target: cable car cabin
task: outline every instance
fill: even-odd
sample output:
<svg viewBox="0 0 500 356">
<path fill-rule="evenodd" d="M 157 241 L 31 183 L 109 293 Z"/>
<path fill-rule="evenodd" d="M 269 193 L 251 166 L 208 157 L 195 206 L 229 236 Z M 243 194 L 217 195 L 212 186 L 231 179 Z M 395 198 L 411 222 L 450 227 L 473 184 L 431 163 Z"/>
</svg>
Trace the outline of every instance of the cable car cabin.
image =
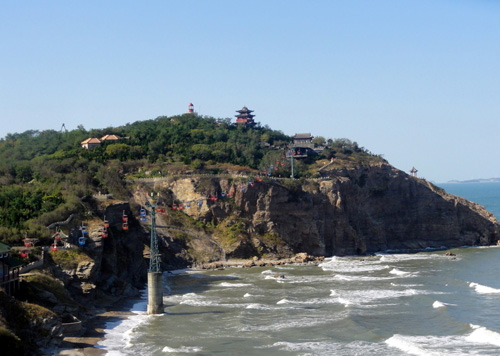
<svg viewBox="0 0 500 356">
<path fill-rule="evenodd" d="M 80 236 L 78 239 L 78 244 L 81 246 L 85 245 L 85 238 L 84 236 Z"/>
<path fill-rule="evenodd" d="M 143 208 L 141 208 L 140 211 L 140 215 L 141 217 L 145 217 L 146 215 L 146 210 Z"/>
<path fill-rule="evenodd" d="M 197 204 L 200 206 L 204 205 L 203 204 L 203 201 L 200 200 L 200 202 L 199 200 Z"/>
<path fill-rule="evenodd" d="M 147 220 L 146 216 L 142 216 L 141 215 L 140 220 L 144 222 L 144 221 L 148 221 Z"/>
<path fill-rule="evenodd" d="M 108 233 L 106 228 L 104 228 L 101 233 L 101 237 L 103 238 L 107 238 L 108 237 Z"/>
<path fill-rule="evenodd" d="M 155 207 L 157 208 L 155 209 L 157 213 L 165 213 L 166 211 L 165 207 L 161 206 L 157 206 L 159 207 Z"/>
<path fill-rule="evenodd" d="M 20 254 L 21 258 L 27 258 L 28 256 L 29 251 L 28 249 L 25 249 L 21 250 Z"/>
<path fill-rule="evenodd" d="M 123 214 L 122 217 L 122 222 L 126 223 L 127 221 L 128 223 L 128 216 L 125 214 Z"/>
<path fill-rule="evenodd" d="M 28 248 L 33 246 L 32 242 L 30 238 L 26 238 L 22 241 L 24 242 L 24 246 Z"/>
<path fill-rule="evenodd" d="M 80 229 L 82 233 L 82 235 L 86 234 L 87 232 L 87 226 L 83 225 L 82 225 Z"/>
<path fill-rule="evenodd" d="M 108 220 L 104 220 L 103 223 L 103 227 L 107 229 L 108 227 L 109 229 L 109 221 Z"/>
<path fill-rule="evenodd" d="M 173 204 L 172 206 L 172 210 L 177 210 L 178 209 L 178 205 L 177 204 Z"/>
<path fill-rule="evenodd" d="M 51 251 L 55 252 L 56 251 L 58 250 L 57 244 L 55 243 L 54 242 L 51 246 Z"/>
<path fill-rule="evenodd" d="M 178 210 L 183 210 L 184 208 L 184 206 L 183 205 L 179 205 Z"/>
<path fill-rule="evenodd" d="M 122 224 L 122 230 L 124 231 L 128 231 L 129 227 L 128 228 L 128 224 L 129 223 L 125 222 L 123 223 Z"/>
</svg>

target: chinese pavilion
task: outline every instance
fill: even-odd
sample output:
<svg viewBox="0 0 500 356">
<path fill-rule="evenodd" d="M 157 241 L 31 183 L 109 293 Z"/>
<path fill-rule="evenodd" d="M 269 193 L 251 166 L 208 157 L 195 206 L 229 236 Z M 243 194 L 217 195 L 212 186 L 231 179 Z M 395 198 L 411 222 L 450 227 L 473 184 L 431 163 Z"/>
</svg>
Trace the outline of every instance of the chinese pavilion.
<svg viewBox="0 0 500 356">
<path fill-rule="evenodd" d="M 254 111 L 249 109 L 245 106 L 240 110 L 235 111 L 239 113 L 239 114 L 234 116 L 236 116 L 236 124 L 242 124 L 248 127 L 251 127 L 255 125 L 254 116 L 256 115 L 250 114 Z"/>
</svg>

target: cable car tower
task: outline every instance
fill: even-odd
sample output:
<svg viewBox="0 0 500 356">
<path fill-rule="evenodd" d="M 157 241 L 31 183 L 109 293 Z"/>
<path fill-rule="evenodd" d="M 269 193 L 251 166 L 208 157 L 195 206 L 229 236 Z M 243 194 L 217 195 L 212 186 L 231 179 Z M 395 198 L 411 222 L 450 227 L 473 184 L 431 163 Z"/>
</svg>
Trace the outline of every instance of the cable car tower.
<svg viewBox="0 0 500 356">
<path fill-rule="evenodd" d="M 153 197 L 153 193 L 151 193 L 152 202 L 147 201 L 146 205 L 151 207 L 151 229 L 150 252 L 150 263 L 148 273 L 148 295 L 147 314 L 159 314 L 163 313 L 163 292 L 162 277 L 161 262 L 156 231 L 156 212 L 165 212 L 165 207 L 158 205 L 158 198 Z"/>
</svg>

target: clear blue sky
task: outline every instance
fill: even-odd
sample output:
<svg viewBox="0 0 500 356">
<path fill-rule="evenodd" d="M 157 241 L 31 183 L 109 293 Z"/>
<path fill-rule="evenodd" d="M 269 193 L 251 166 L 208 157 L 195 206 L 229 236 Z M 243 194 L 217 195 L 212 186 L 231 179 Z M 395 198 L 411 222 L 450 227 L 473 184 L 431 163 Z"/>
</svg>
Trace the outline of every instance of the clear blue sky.
<svg viewBox="0 0 500 356">
<path fill-rule="evenodd" d="M 257 121 L 289 134 L 308 132 L 328 138 L 348 138 L 377 154 L 382 154 L 394 166 L 405 171 L 415 166 L 423 177 L 438 182 L 500 176 L 500 1 L 486 0 L 299 1 L 289 0 L 245 1 L 230 0 L 196 1 L 34 1 L 0 0 L 0 135 L 29 130 L 60 129 L 63 122 L 70 131 L 81 124 L 87 129 L 122 125 L 130 122 L 183 113 L 191 101 L 200 114 L 224 118 L 231 117 L 244 105 L 255 111 Z"/>
</svg>

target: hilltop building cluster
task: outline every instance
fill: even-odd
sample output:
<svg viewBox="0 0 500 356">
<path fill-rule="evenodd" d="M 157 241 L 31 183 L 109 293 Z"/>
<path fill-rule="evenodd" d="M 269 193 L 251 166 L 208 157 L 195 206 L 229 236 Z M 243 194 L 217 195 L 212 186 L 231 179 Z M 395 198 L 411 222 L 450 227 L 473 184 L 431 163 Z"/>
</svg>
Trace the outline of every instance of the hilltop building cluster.
<svg viewBox="0 0 500 356">
<path fill-rule="evenodd" d="M 81 142 L 81 147 L 86 149 L 90 149 L 101 146 L 102 143 L 111 143 L 116 142 L 123 139 L 123 138 L 117 135 L 111 134 L 110 136 L 109 134 L 99 138 L 88 138 L 85 140 Z"/>
<path fill-rule="evenodd" d="M 320 153 L 324 150 L 324 146 L 313 143 L 313 136 L 309 133 L 297 133 L 292 137 L 292 141 L 289 145 L 288 148 L 287 157 L 304 158 L 314 154 Z M 253 114 L 254 110 L 250 110 L 248 107 L 244 106 L 240 110 L 236 110 L 235 120 L 234 125 L 241 126 L 248 128 L 254 128 L 260 124 L 254 120 L 255 114 Z M 110 135 L 106 135 L 100 138 L 91 137 L 81 142 L 81 147 L 85 149 L 90 149 L 101 146 L 104 143 L 110 143 L 125 139 L 117 135 L 111 134 Z M 197 115 L 193 103 L 189 103 L 188 108 L 185 114 Z"/>
</svg>

